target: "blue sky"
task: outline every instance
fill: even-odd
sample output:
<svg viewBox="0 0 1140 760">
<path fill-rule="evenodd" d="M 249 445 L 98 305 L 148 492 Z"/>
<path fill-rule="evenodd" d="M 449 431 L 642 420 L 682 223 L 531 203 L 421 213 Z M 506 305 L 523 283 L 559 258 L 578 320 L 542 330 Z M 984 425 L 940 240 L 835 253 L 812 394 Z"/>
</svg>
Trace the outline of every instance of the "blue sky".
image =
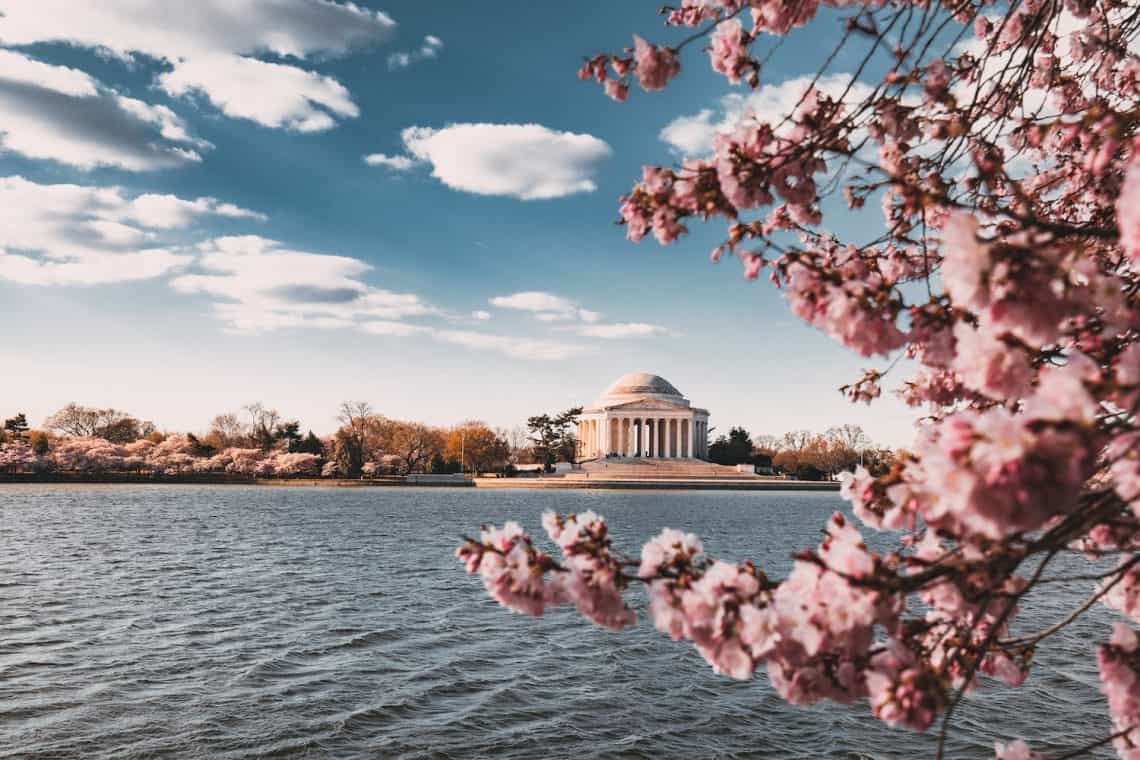
<svg viewBox="0 0 1140 760">
<path fill-rule="evenodd" d="M 341 399 L 367 399 L 385 415 L 445 424 L 472 417 L 511 427 L 534 413 L 592 401 L 614 377 L 635 369 L 661 373 L 712 414 L 715 427 L 742 424 L 758 434 L 857 422 L 880 442 L 907 443 L 912 415 L 892 398 L 871 408 L 850 406 L 835 389 L 869 365 L 792 316 L 770 283 L 745 281 L 735 259 L 712 265 L 707 258 L 723 227 L 699 228 L 674 247 L 628 243 L 616 222 L 618 201 L 647 163 L 667 163 L 704 146 L 717 124 L 729 123 L 747 94 L 709 71 L 703 52 L 691 47 L 682 76 L 665 93 L 636 92 L 621 106 L 575 76 L 584 55 L 629 45 L 634 32 L 663 43 L 679 36 L 660 25 L 656 2 L 509 3 L 361 2 L 352 6 L 309 0 L 202 1 L 183 8 L 156 0 L 75 5 L 67 0 L 0 0 L 0 366 L 0 415 L 24 410 L 35 423 L 68 401 L 120 407 L 173 429 L 202 429 L 213 415 L 257 399 L 319 431 L 329 430 Z M 797 93 L 796 78 L 813 73 L 837 28 L 823 17 L 790 39 L 763 73 L 768 87 L 748 101 L 755 109 L 777 110 Z"/>
</svg>

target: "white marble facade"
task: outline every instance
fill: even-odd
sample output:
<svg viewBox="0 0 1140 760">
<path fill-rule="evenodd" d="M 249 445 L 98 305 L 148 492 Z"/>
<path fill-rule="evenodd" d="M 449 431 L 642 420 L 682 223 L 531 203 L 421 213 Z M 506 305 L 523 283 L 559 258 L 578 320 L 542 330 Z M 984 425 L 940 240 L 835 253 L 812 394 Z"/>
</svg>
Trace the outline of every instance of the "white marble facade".
<svg viewBox="0 0 1140 760">
<path fill-rule="evenodd" d="M 678 459 L 707 459 L 708 411 L 692 406 L 673 385 L 658 375 L 640 372 L 623 375 L 609 387 L 595 405 L 583 409 L 578 425 L 579 459 L 590 459 L 610 455 Z"/>
</svg>

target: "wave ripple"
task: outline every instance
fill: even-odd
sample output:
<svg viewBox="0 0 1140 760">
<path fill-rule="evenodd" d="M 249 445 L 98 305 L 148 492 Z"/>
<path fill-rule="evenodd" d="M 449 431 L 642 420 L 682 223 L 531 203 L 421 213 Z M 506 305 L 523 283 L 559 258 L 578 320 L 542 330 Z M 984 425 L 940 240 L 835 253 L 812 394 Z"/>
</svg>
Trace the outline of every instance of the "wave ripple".
<svg viewBox="0 0 1140 760">
<path fill-rule="evenodd" d="M 644 619 L 645 598 L 636 598 L 643 624 L 621 635 L 608 634 L 561 610 L 536 621 L 512 615 L 490 601 L 452 558 L 457 535 L 482 523 L 515 519 L 536 529 L 541 511 L 596 509 L 610 518 L 615 537 L 630 551 L 664 524 L 696 531 L 718 557 L 753 560 L 777 573 L 787 571 L 790 551 L 816 543 L 820 526 L 841 504 L 835 494 L 335 489 L 142 486 L 117 487 L 17 486 L 0 489 L 0 758 L 286 757 L 497 758 L 567 757 L 910 758 L 931 756 L 935 737 L 888 729 L 870 718 L 866 705 L 795 708 L 778 699 L 764 677 L 742 684 L 715 676 L 690 647 L 665 640 Z M 1088 642 L 1106 639 L 1110 614 L 1099 608 L 1039 653 L 1032 677 L 1020 690 L 987 682 L 956 714 L 951 757 L 991 757 L 993 740 L 1032 736 L 1042 749 L 1079 746 L 1109 731 Z M 1052 590 L 1022 613 L 1026 631 L 1052 619 L 1087 591 L 1077 586 Z"/>
</svg>

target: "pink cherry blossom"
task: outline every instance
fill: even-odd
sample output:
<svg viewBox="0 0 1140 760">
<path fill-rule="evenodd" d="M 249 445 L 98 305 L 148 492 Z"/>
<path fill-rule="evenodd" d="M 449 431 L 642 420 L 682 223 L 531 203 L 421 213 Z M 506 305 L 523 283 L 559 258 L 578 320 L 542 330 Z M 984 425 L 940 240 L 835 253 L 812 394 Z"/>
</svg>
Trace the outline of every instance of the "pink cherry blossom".
<svg viewBox="0 0 1140 760">
<path fill-rule="evenodd" d="M 611 630 L 621 630 L 635 623 L 636 617 L 623 598 L 626 580 L 621 571 L 621 564 L 612 553 L 607 524 L 602 517 L 591 511 L 581 513 L 564 516 L 549 512 L 543 514 L 543 526 L 550 537 L 562 549 L 566 571 L 556 580 L 556 587 L 560 593 L 573 602 L 581 614 L 598 625 Z"/>
<path fill-rule="evenodd" d="M 1024 740 L 1018 739 L 1008 743 L 995 742 L 995 760 L 1047 760 L 1044 755 L 1032 751 Z"/>
<path fill-rule="evenodd" d="M 1115 205 L 1116 219 L 1120 232 L 1120 244 L 1125 253 L 1135 265 L 1140 265 L 1140 161 L 1134 159 L 1129 165 L 1125 173 L 1123 185 Z"/>
<path fill-rule="evenodd" d="M 646 583 L 653 625 L 676 641 L 691 641 L 718 673 L 751 678 L 763 664 L 777 693 L 796 704 L 867 699 L 874 714 L 886 723 L 926 730 L 963 692 L 999 681 L 1015 688 L 1026 680 L 1036 648 L 1086 609 L 1066 611 L 1036 633 L 1016 628 L 1021 607 L 1037 603 L 1036 585 L 1064 575 L 1052 561 L 1073 552 L 1124 560 L 1087 585 L 1104 590 L 1103 603 L 1140 622 L 1140 572 L 1130 562 L 1140 543 L 1140 151 L 1135 104 L 1140 98 L 1140 65 L 1131 10 L 1115 2 L 1026 2 L 1004 10 L 981 2 L 945 9 L 938 24 L 912 23 L 923 2 L 827 0 L 845 21 L 844 50 L 820 50 L 820 75 L 785 99 L 732 97 L 724 115 L 700 114 L 710 133 L 692 155 L 644 170 L 619 207 L 627 238 L 676 244 L 697 224 L 714 225 L 712 261 L 736 255 L 748 280 L 766 272 L 795 315 L 862 357 L 889 357 L 839 386 L 847 399 L 870 403 L 894 388 L 920 418 L 912 441 L 890 466 L 842 475 L 841 492 L 863 525 L 897 533 L 892 549 L 872 552 L 847 517 L 831 518 L 819 547 L 797 552 L 790 573 L 778 581 L 749 563 L 715 560 L 695 536 L 668 530 L 646 544 L 634 576 L 595 515 L 556 519 L 551 535 L 563 548 L 564 564 L 546 569 L 550 585 L 596 622 L 615 628 L 625 625 L 624 584 Z M 685 51 L 705 46 L 712 72 L 757 87 L 759 59 L 778 72 L 782 37 L 817 16 L 821 3 L 772 0 L 685 0 L 663 12 L 678 41 L 666 48 L 635 38 L 634 50 L 592 57 L 579 72 L 615 96 L 635 75 L 645 89 L 661 89 L 676 76 Z M 1122 626 L 1098 656 L 1121 757 L 1140 758 L 1137 637 Z M 860 67 L 858 80 L 828 81 L 849 44 L 883 65 Z M 995 745 L 998 758 L 1029 760 L 1041 757 L 1021 741 Z"/>
<path fill-rule="evenodd" d="M 680 62 L 675 52 L 665 47 L 654 45 L 635 35 L 634 58 L 638 80 L 644 90 L 659 90 L 664 88 L 670 79 L 676 76 L 680 70 Z"/>
<path fill-rule="evenodd" d="M 1110 642 L 1098 650 L 1098 661 L 1102 691 L 1108 699 L 1109 709 L 1116 731 L 1125 733 L 1113 741 L 1120 757 L 1129 760 L 1140 757 L 1140 657 L 1138 653 L 1138 639 L 1136 633 L 1124 623 L 1115 623 Z"/>
<path fill-rule="evenodd" d="M 468 573 L 479 574 L 488 593 L 501 604 L 513 611 L 532 616 L 542 615 L 547 605 L 557 602 L 557 590 L 547 584 L 544 574 L 552 565 L 549 557 L 533 548 L 529 539 L 516 522 L 509 521 L 500 529 L 491 526 L 483 530 L 479 541 L 470 541 L 456 549 L 456 556 L 464 563 Z"/>
<path fill-rule="evenodd" d="M 732 84 L 737 84 L 750 71 L 755 70 L 755 66 L 750 57 L 748 49 L 750 38 L 739 19 L 733 18 L 718 25 L 712 36 L 709 51 L 713 69 L 727 77 Z"/>
</svg>

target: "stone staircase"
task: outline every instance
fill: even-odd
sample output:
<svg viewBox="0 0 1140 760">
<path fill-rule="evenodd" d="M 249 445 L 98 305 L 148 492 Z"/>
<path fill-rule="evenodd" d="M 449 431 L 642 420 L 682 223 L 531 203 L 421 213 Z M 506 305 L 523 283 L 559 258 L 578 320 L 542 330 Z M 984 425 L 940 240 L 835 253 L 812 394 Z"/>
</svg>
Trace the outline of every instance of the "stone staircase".
<svg viewBox="0 0 1140 760">
<path fill-rule="evenodd" d="M 745 480 L 752 481 L 766 479 L 754 474 L 738 472 L 735 467 L 714 464 L 695 459 L 668 459 L 623 457 L 594 459 L 583 462 L 580 469 L 567 473 L 564 479 L 619 480 Z"/>
</svg>

